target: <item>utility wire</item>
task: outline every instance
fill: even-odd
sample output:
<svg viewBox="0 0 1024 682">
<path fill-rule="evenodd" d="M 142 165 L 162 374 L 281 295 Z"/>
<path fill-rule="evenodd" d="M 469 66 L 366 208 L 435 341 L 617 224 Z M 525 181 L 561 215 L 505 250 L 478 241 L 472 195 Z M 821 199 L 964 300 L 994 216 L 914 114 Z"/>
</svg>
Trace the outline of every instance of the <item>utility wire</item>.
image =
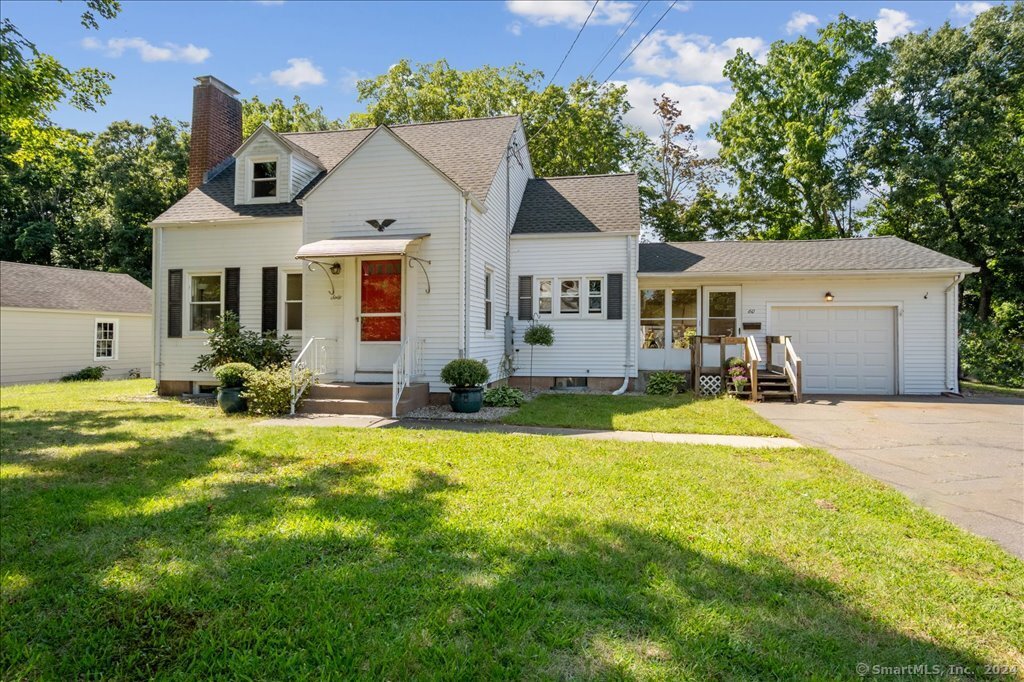
<svg viewBox="0 0 1024 682">
<path fill-rule="evenodd" d="M 647 0 L 643 4 L 639 6 L 631 18 L 627 26 L 619 32 L 613 43 L 608 47 L 599 60 L 586 76 L 590 78 L 620 41 L 622 38 L 630 29 L 650 3 L 652 0 Z"/>
<path fill-rule="evenodd" d="M 588 15 L 561 61 L 558 67 L 549 79 L 544 88 L 546 90 L 557 76 L 563 66 L 573 50 L 582 33 L 597 7 L 599 0 L 595 0 Z"/>
<path fill-rule="evenodd" d="M 606 84 L 614 74 L 629 58 L 635 51 L 657 27 L 669 12 L 676 5 L 678 0 L 673 0 L 669 6 L 658 19 L 655 23 L 633 47 L 619 63 L 608 75 L 601 84 Z"/>
</svg>

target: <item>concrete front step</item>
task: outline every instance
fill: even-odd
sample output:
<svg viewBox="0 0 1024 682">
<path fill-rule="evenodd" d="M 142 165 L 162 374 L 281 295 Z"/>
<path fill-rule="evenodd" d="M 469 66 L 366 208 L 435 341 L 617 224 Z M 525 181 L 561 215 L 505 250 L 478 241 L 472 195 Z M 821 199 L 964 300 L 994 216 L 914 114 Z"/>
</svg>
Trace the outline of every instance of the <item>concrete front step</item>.
<svg viewBox="0 0 1024 682">
<path fill-rule="evenodd" d="M 312 386 L 308 397 L 302 401 L 298 407 L 299 412 L 307 414 L 345 414 L 391 416 L 392 385 L 388 384 L 349 384 L 331 383 Z M 397 410 L 400 415 L 427 405 L 429 398 L 429 385 L 425 383 L 411 384 L 404 391 Z"/>
</svg>

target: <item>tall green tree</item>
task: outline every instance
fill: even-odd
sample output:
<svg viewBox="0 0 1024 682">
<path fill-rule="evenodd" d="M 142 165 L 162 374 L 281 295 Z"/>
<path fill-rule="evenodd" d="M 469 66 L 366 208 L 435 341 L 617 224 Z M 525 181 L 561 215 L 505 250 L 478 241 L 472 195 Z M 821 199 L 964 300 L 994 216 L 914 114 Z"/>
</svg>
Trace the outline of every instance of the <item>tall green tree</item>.
<svg viewBox="0 0 1024 682">
<path fill-rule="evenodd" d="M 869 92 L 885 74 L 887 52 L 876 43 L 874 24 L 842 16 L 819 31 L 816 40 L 801 37 L 791 42 L 778 41 L 770 46 L 765 63 L 760 63 L 751 55 L 740 50 L 724 67 L 736 96 L 711 133 L 722 144 L 720 156 L 736 180 L 736 201 L 741 222 L 735 229 L 742 236 L 779 239 L 854 236 L 860 227 L 852 208 L 863 188 L 863 172 L 852 151 L 859 124 L 858 112 Z"/>
<path fill-rule="evenodd" d="M 330 119 L 324 114 L 322 106 L 311 107 L 296 94 L 290 107 L 282 99 L 277 98 L 265 104 L 257 95 L 250 99 L 243 100 L 243 139 L 248 137 L 265 122 L 276 132 L 306 132 L 341 129 L 343 125 L 339 119 Z"/>
<path fill-rule="evenodd" d="M 617 172 L 632 166 L 646 144 L 646 135 L 624 123 L 623 116 L 630 108 L 625 87 L 599 84 L 592 79 L 580 78 L 565 88 L 554 85 L 543 88 L 543 72 L 526 70 L 519 63 L 504 67 L 487 66 L 469 70 L 454 69 L 444 60 L 414 66 L 403 59 L 381 75 L 357 82 L 359 101 L 366 104 L 366 111 L 350 115 L 347 125 L 356 127 L 518 114 L 522 115 L 536 174 L 545 176 Z"/>
<path fill-rule="evenodd" d="M 893 60 L 886 82 L 875 91 L 867 108 L 865 132 L 861 144 L 875 196 L 867 211 L 878 233 L 893 234 L 961 258 L 980 268 L 978 276 L 969 279 L 967 291 L 981 320 L 989 318 L 994 301 L 1012 299 L 1024 304 L 1024 52 L 1024 3 L 997 6 L 978 15 L 968 28 L 945 27 L 897 38 L 891 45 Z"/>
</svg>

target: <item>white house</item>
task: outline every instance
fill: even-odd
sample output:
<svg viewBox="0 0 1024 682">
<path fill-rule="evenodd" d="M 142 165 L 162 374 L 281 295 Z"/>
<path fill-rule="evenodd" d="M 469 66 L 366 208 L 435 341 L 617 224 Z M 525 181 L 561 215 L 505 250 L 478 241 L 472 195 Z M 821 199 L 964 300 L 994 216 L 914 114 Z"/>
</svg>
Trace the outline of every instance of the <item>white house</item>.
<svg viewBox="0 0 1024 682">
<path fill-rule="evenodd" d="M 155 373 L 162 394 L 192 391 L 214 384 L 213 376 L 190 371 L 212 320 L 226 310 L 236 311 L 245 327 L 292 336 L 301 359 L 321 376 L 306 410 L 377 411 L 395 394 L 398 412 L 447 393 L 439 372 L 450 359 L 467 356 L 487 362 L 494 379 L 527 382 L 531 355 L 521 335 L 537 319 L 554 327 L 555 346 L 534 349 L 533 384 L 582 386 L 602 390 L 627 389 L 645 370 L 689 370 L 694 343 L 685 336 L 724 337 L 742 353 L 766 356 L 773 347 L 777 362 L 761 358 L 761 368 L 792 372 L 798 357 L 806 392 L 929 393 L 956 390 L 956 285 L 972 266 L 894 238 L 808 242 L 711 242 L 688 244 L 639 244 L 640 216 L 635 175 L 535 178 L 521 120 L 514 116 L 324 132 L 278 134 L 264 126 L 242 143 L 238 93 L 207 75 L 194 88 L 190 193 L 154 221 Z M 718 350 L 700 343 L 703 369 Z"/>
<path fill-rule="evenodd" d="M 152 291 L 129 275 L 16 263 L 0 261 L 0 383 L 7 384 L 53 381 L 89 366 L 107 366 L 106 378 L 126 378 L 130 376 L 151 376 L 153 340 L 152 333 Z"/>
</svg>

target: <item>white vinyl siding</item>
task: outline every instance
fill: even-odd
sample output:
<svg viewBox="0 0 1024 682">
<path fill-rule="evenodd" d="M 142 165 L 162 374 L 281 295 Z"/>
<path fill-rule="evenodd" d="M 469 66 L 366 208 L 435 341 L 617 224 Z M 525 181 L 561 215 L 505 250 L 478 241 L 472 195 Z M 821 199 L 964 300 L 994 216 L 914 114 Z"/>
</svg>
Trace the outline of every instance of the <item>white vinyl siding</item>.
<svg viewBox="0 0 1024 682">
<path fill-rule="evenodd" d="M 214 377 L 208 373 L 195 373 L 190 370 L 199 355 L 207 351 L 205 333 L 189 332 L 189 275 L 195 273 L 222 272 L 227 267 L 238 267 L 240 271 L 239 296 L 241 324 L 248 329 L 260 331 L 262 319 L 262 267 L 272 267 L 295 270 L 296 263 L 294 255 L 301 244 L 301 221 L 297 218 L 289 220 L 255 220 L 223 225 L 164 226 L 155 230 L 155 238 L 161 239 L 159 272 L 155 275 L 157 294 L 155 302 L 159 325 L 157 340 L 162 350 L 160 379 L 166 381 L 189 381 L 214 382 Z M 183 338 L 167 338 L 167 271 L 171 269 L 182 269 L 185 275 L 183 283 Z M 315 282 L 317 287 L 326 290 L 327 278 L 320 273 Z M 304 282 L 307 289 L 313 286 L 310 282 Z"/>
<path fill-rule="evenodd" d="M 290 193 L 287 199 L 291 200 L 300 192 L 320 173 L 320 169 L 301 155 L 296 154 L 292 154 L 290 158 Z"/>
<path fill-rule="evenodd" d="M 534 348 L 534 376 L 567 376 L 622 377 L 626 367 L 626 332 L 638 328 L 637 306 L 627 298 L 636 296 L 636 279 L 630 277 L 631 267 L 629 260 L 636 257 L 635 245 L 630 253 L 626 235 L 597 235 L 533 236 L 515 236 L 512 240 L 512 271 L 514 281 L 520 276 L 534 276 L 534 291 L 539 293 L 539 280 L 553 278 L 553 306 L 556 311 L 560 308 L 558 278 L 562 273 L 567 277 L 579 272 L 574 278 L 584 283 L 589 276 L 605 278 L 608 273 L 621 273 L 623 277 L 623 318 L 629 313 L 630 320 L 606 320 L 607 300 L 601 315 L 561 314 L 540 314 L 538 308 L 534 310 L 541 322 L 554 328 L 554 346 Z M 518 374 L 528 376 L 530 347 L 521 340 L 530 322 L 515 319 L 515 343 Z M 636 377 L 636 346 L 634 341 L 630 351 L 628 373 Z"/>
<path fill-rule="evenodd" d="M 138 370 L 143 377 L 151 376 L 152 358 L 152 319 L 150 315 L 131 315 L 114 313 L 65 311 L 59 310 L 29 310 L 5 307 L 0 310 L 0 383 L 4 384 L 54 381 L 88 366 L 104 365 L 110 368 L 105 375 L 106 379 L 126 379 L 131 370 Z M 98 321 L 115 321 L 117 333 L 115 357 L 96 359 L 96 330 Z"/>
<path fill-rule="evenodd" d="M 289 180 L 292 176 L 292 155 L 289 150 L 266 133 L 256 132 L 260 137 L 252 141 L 243 151 L 241 156 L 235 162 L 235 204 L 289 202 L 294 195 L 289 190 Z M 252 167 L 253 161 L 276 161 L 277 193 L 274 197 L 252 199 Z"/>
</svg>

